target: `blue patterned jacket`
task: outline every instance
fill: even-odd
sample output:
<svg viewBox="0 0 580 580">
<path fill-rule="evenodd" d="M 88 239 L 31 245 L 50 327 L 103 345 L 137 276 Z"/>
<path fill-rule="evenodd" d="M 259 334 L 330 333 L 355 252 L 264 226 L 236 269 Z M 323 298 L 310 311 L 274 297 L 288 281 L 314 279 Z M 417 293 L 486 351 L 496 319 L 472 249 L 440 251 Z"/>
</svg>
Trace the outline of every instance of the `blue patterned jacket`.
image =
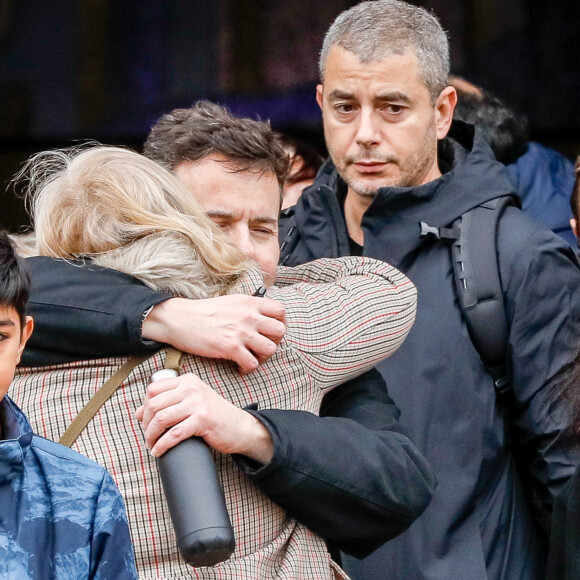
<svg viewBox="0 0 580 580">
<path fill-rule="evenodd" d="M 34 435 L 26 417 L 9 398 L 5 397 L 0 403 L 0 420 L 4 439 L 0 440 L 0 578 L 13 580 L 28 579 L 56 579 L 60 580 L 99 579 L 133 579 L 137 577 L 124 504 L 119 492 L 111 477 L 103 467 L 68 448 Z"/>
</svg>

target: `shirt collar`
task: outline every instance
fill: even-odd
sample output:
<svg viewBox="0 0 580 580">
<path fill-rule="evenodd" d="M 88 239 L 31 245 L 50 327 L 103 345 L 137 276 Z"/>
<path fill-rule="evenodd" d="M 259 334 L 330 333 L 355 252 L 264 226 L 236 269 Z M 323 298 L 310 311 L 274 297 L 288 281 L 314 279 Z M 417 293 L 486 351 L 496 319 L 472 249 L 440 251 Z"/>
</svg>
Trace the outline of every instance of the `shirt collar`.
<svg viewBox="0 0 580 580">
<path fill-rule="evenodd" d="M 242 275 L 230 290 L 229 294 L 242 294 L 253 295 L 264 283 L 263 276 L 259 268 L 257 267 L 252 267 Z"/>
</svg>

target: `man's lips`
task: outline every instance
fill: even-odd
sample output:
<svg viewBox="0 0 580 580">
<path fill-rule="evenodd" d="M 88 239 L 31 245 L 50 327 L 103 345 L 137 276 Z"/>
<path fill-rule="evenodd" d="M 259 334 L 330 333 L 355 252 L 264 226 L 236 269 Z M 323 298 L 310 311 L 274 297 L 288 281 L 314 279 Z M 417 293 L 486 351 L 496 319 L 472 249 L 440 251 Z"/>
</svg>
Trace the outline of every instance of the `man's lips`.
<svg viewBox="0 0 580 580">
<path fill-rule="evenodd" d="M 384 169 L 388 162 L 378 161 L 370 161 L 366 160 L 364 161 L 357 161 L 353 162 L 353 164 L 359 173 L 375 173 L 380 172 Z"/>
</svg>

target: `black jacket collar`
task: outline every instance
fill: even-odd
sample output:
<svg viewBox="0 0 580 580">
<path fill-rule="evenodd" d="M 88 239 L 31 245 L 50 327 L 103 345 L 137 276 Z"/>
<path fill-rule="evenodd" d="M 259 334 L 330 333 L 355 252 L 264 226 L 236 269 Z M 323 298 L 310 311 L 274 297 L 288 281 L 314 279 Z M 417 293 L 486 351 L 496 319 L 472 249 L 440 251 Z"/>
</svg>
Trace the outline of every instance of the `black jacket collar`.
<svg viewBox="0 0 580 580">
<path fill-rule="evenodd" d="M 449 136 L 439 143 L 439 162 L 441 170 L 445 172 L 441 177 L 425 185 L 401 188 L 389 187 L 379 189 L 377 196 L 363 217 L 363 228 L 365 232 L 365 255 L 380 255 L 373 246 L 388 241 L 388 260 L 395 265 L 410 251 L 423 242 L 419 235 L 419 222 L 423 221 L 434 227 L 448 226 L 458 217 L 470 209 L 497 197 L 513 194 L 513 187 L 505 167 L 496 160 L 490 148 L 480 134 L 470 125 L 460 122 L 454 124 Z M 346 227 L 336 193 L 345 186 L 330 159 L 322 167 L 313 186 L 305 190 L 295 209 L 296 223 L 300 231 L 301 241 L 309 248 L 317 248 L 312 253 L 318 257 L 329 257 L 349 255 Z"/>
</svg>

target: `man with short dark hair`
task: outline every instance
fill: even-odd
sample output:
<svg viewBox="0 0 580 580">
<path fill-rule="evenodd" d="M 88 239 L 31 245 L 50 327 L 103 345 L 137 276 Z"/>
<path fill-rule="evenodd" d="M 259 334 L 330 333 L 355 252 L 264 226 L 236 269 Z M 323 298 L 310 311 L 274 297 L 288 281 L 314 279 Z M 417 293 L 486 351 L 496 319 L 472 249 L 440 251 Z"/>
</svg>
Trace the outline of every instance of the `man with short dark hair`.
<svg viewBox="0 0 580 580">
<path fill-rule="evenodd" d="M 563 370 L 572 362 L 580 343 L 580 269 L 571 248 L 551 232 L 541 227 L 512 206 L 506 208 L 498 224 L 497 255 L 509 333 L 506 363 L 512 385 L 502 398 L 472 341 L 458 300 L 451 257 L 451 240 L 445 239 L 445 230 L 470 209 L 514 193 L 506 171 L 474 128 L 460 123 L 451 128 L 456 92 L 447 82 L 450 55 L 446 36 L 436 18 L 424 9 L 399 0 L 375 0 L 361 3 L 338 16 L 325 37 L 320 63 L 321 79 L 317 92 L 330 157 L 311 188 L 305 190 L 296 207 L 281 214 L 282 264 L 295 265 L 316 258 L 357 254 L 382 259 L 402 269 L 419 288 L 418 319 L 402 349 L 378 367 L 402 412 L 401 421 L 433 466 L 440 482 L 431 504 L 411 528 L 363 560 L 344 557 L 345 570 L 355 579 L 394 578 L 528 580 L 544 578 L 546 556 L 522 487 L 534 492 L 543 510 L 550 511 L 554 498 L 578 464 L 578 451 L 567 446 L 568 411 L 557 395 Z M 421 236 L 421 225 L 438 235 Z"/>
</svg>

